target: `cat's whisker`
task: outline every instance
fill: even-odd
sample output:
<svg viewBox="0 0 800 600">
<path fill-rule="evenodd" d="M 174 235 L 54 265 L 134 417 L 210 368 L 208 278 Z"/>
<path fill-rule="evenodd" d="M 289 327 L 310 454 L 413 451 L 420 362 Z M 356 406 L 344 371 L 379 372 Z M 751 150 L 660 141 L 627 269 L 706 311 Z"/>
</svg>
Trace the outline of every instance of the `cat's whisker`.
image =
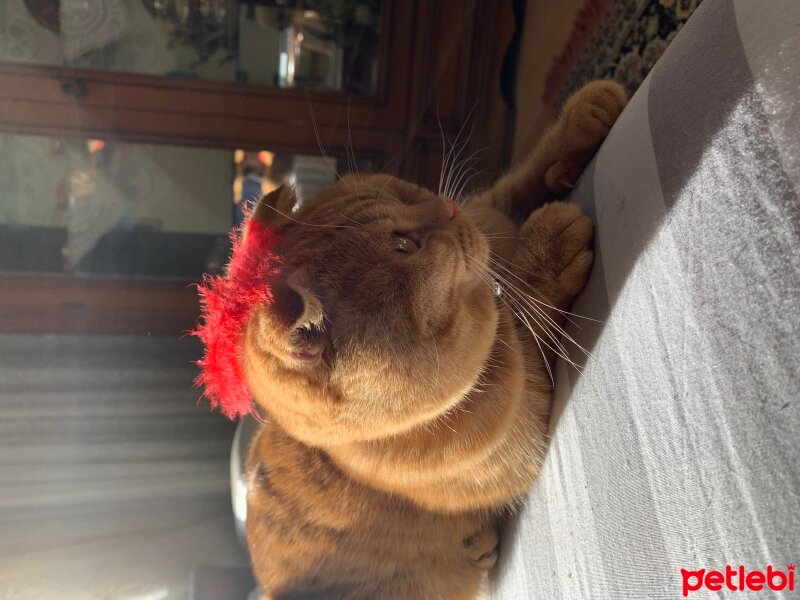
<svg viewBox="0 0 800 600">
<path fill-rule="evenodd" d="M 492 270 L 493 275 L 501 282 L 501 285 L 507 286 L 509 291 L 514 291 L 525 303 L 530 309 L 542 317 L 561 335 L 583 352 L 588 358 L 592 355 L 576 341 L 554 320 L 535 304 L 536 303 L 544 305 L 545 303 L 539 302 L 509 281 L 500 274 Z M 528 284 L 523 281 L 526 286 Z"/>
<path fill-rule="evenodd" d="M 463 143 L 459 151 L 454 160 L 453 168 L 451 172 L 451 178 L 445 191 L 445 195 L 455 200 L 458 187 L 465 172 L 476 165 L 480 162 L 480 157 L 476 155 L 481 151 L 480 149 L 465 157 L 459 161 L 460 154 L 468 145 L 470 139 L 466 139 Z"/>
<path fill-rule="evenodd" d="M 436 113 L 438 126 L 440 131 L 442 143 L 442 163 L 440 171 L 440 175 L 438 189 L 438 195 L 441 196 L 442 194 L 442 185 L 444 176 L 446 161 L 445 163 L 446 140 L 441 121 L 439 113 L 438 104 Z"/>
<path fill-rule="evenodd" d="M 506 306 L 530 332 L 542 355 L 543 361 L 550 376 L 552 383 L 553 379 L 551 369 L 545 353 L 541 345 L 543 344 L 556 354 L 563 357 L 570 362 L 568 357 L 565 356 L 565 352 L 561 352 L 551 346 L 542 337 L 538 335 L 528 319 L 529 316 L 538 324 L 541 329 L 547 333 L 549 337 L 553 337 L 547 329 L 531 314 L 522 307 L 511 295 L 504 295 L 499 297 Z M 493 282 L 486 278 L 485 274 L 478 273 L 491 286 Z"/>
<path fill-rule="evenodd" d="M 482 235 L 486 238 L 491 240 L 494 239 L 505 239 L 519 241 L 526 239 L 516 236 L 504 236 L 500 234 L 494 234 L 482 232 Z"/>
<path fill-rule="evenodd" d="M 402 161 L 402 157 L 405 152 L 401 151 L 394 154 L 394 155 L 384 162 L 383 166 L 377 171 L 377 174 L 385 174 L 390 164 L 399 159 L 398 164 Z"/>
<path fill-rule="evenodd" d="M 345 225 L 339 225 L 319 224 L 304 222 L 284 213 L 276 208 L 267 204 L 263 204 L 268 208 L 279 214 L 284 217 L 294 222 L 305 226 L 323 228 L 342 228 L 357 229 L 357 227 Z"/>
<path fill-rule="evenodd" d="M 532 291 L 540 296 L 540 297 L 545 298 L 540 292 L 531 286 L 517 275 L 509 268 L 502 265 L 494 261 L 494 258 L 515 266 L 509 260 L 502 257 L 490 250 L 490 253 L 493 257 L 494 265 L 509 273 L 527 286 L 531 288 Z M 597 322 L 602 324 L 603 321 L 586 316 L 560 309 L 546 302 L 539 300 L 535 300 L 537 303 L 557 311 L 563 314 L 586 320 Z M 535 276 L 535 274 L 524 269 L 518 269 L 524 272 Z"/>
<path fill-rule="evenodd" d="M 459 165 L 458 161 L 461 154 L 466 146 L 466 141 L 460 145 L 457 145 L 458 140 L 455 141 L 451 147 L 451 160 L 445 181 L 444 188 L 444 195 L 449 197 L 452 183 L 451 181 Z M 455 150 L 455 154 L 452 153 Z"/>
<path fill-rule="evenodd" d="M 449 164 L 452 151 L 453 147 L 451 146 L 447 151 L 444 159 L 441 172 L 441 176 L 439 188 L 439 197 L 445 195 L 446 183 L 446 178 L 449 177 Z"/>
<path fill-rule="evenodd" d="M 541 303 L 537 303 L 535 298 L 533 298 L 529 295 L 515 286 L 510 282 L 506 280 L 506 285 L 509 286 L 509 290 L 513 290 L 525 303 L 532 310 L 539 314 L 558 331 L 558 333 L 580 348 L 579 344 L 569 335 L 563 327 L 558 323 L 540 307 Z"/>
<path fill-rule="evenodd" d="M 501 274 L 497 273 L 498 279 L 503 280 L 510 290 L 514 290 L 525 302 L 529 307 L 542 317 L 555 328 L 557 332 L 575 346 L 588 357 L 592 357 L 589 351 L 584 348 L 562 327 L 553 318 L 540 308 L 540 306 L 546 306 L 561 313 L 565 312 L 553 307 L 548 304 L 537 300 L 524 291 L 520 289 L 502 276 Z M 580 329 L 580 326 L 567 316 L 563 317 Z M 528 288 L 534 289 L 529 286 L 525 284 Z"/>
<path fill-rule="evenodd" d="M 466 148 L 468 141 L 466 141 L 460 146 L 458 154 L 454 158 L 453 164 L 450 173 L 450 177 L 444 191 L 446 195 L 450 195 L 455 188 L 455 184 L 462 171 L 471 163 L 479 160 L 478 154 L 479 150 L 461 159 L 461 162 L 457 162 L 462 151 Z"/>
<path fill-rule="evenodd" d="M 578 371 L 582 372 L 583 367 L 579 364 L 573 361 L 569 356 L 568 350 L 565 347 L 553 334 L 548 327 L 537 320 L 532 313 L 526 312 L 524 308 L 517 303 L 518 309 L 521 313 L 526 314 L 533 319 L 536 323 L 547 335 L 553 343 L 553 346 L 549 343 L 541 336 L 534 334 L 537 339 L 537 343 L 540 342 L 543 344 L 555 354 Z M 530 324 L 526 323 L 530 329 Z"/>
<path fill-rule="evenodd" d="M 549 371 L 549 364 L 540 345 L 544 345 L 571 365 L 580 371 L 582 367 L 569 358 L 567 349 L 551 330 L 551 326 L 557 334 L 563 336 L 587 355 L 592 356 L 570 336 L 551 318 L 538 307 L 530 302 L 531 298 L 520 290 L 504 277 L 487 266 L 483 266 L 485 272 L 504 286 L 508 294 L 503 294 L 500 298 L 527 328 L 533 336 L 542 353 Z M 553 345 L 537 333 L 531 323 L 531 319 L 549 339 Z"/>
<path fill-rule="evenodd" d="M 511 236 L 504 236 L 497 234 L 499 235 L 483 235 L 488 241 L 493 242 L 491 241 L 509 240 L 518 241 L 522 239 L 517 237 Z"/>
<path fill-rule="evenodd" d="M 476 170 L 471 168 L 469 173 L 459 188 L 454 191 L 454 198 L 460 205 L 464 206 L 472 195 L 464 196 L 464 192 L 467 186 L 471 183 L 473 179 L 485 173 L 487 169 Z"/>
<path fill-rule="evenodd" d="M 348 146 L 346 149 L 346 155 L 348 160 L 348 164 L 352 167 L 351 172 L 351 178 L 358 203 L 361 202 L 358 191 L 357 179 L 360 177 L 353 148 L 351 134 L 350 109 L 350 100 L 348 95 L 347 108 L 347 130 Z"/>
<path fill-rule="evenodd" d="M 462 161 L 454 171 L 454 177 L 450 186 L 446 188 L 445 195 L 455 200 L 462 194 L 466 185 L 472 178 L 478 174 L 485 172 L 485 170 L 473 171 L 473 175 L 469 175 L 469 170 L 477 164 L 481 160 L 480 154 L 485 151 L 488 147 L 484 147 L 476 150 Z M 464 144 L 465 146 L 468 142 L 468 139 Z M 469 176 L 464 179 L 465 174 Z"/>
<path fill-rule="evenodd" d="M 542 327 L 559 346 L 563 351 L 563 355 L 568 353 L 566 348 L 560 341 L 556 341 L 550 333 L 550 328 L 554 329 L 556 333 L 567 340 L 590 359 L 592 357 L 591 353 L 587 350 L 573 338 L 555 321 L 540 308 L 531 302 L 531 298 L 511 284 L 506 281 L 507 289 L 510 293 L 515 293 L 518 295 L 517 299 L 526 305 L 530 310 L 539 315 L 545 320 L 545 323 L 540 323 Z M 564 358 L 577 367 L 566 355 Z"/>
<path fill-rule="evenodd" d="M 498 255 L 490 250 L 491 257 L 490 261 L 494 266 L 499 268 L 513 277 L 527 287 L 533 292 L 546 300 L 546 297 L 534 287 L 520 277 L 510 268 L 505 266 L 496 260 L 504 261 L 518 269 L 512 262 Z M 562 310 L 544 301 L 531 298 L 535 303 L 539 304 L 563 314 L 572 314 Z M 536 274 L 520 268 L 520 270 L 531 275 L 536 276 Z M 581 315 L 573 314 L 574 316 L 578 317 Z M 582 317 L 588 319 L 588 317 Z"/>
<path fill-rule="evenodd" d="M 536 344 L 539 348 L 545 366 L 552 384 L 554 385 L 554 380 L 551 367 L 541 344 L 543 344 L 549 349 L 556 354 L 563 357 L 563 354 L 551 346 L 545 339 L 538 335 L 528 319 L 529 315 L 545 331 L 547 331 L 531 314 L 526 312 L 510 295 L 507 299 L 514 305 L 513 309 L 508 303 L 509 308 L 526 327 L 532 335 Z"/>
<path fill-rule="evenodd" d="M 385 183 L 383 185 L 375 203 L 376 207 L 376 215 L 377 213 L 377 207 L 380 203 L 380 201 L 391 179 L 387 179 Z"/>
<path fill-rule="evenodd" d="M 458 145 L 465 126 L 469 123 L 472 115 L 478 104 L 479 100 L 477 100 L 467 115 L 454 141 L 451 146 L 450 152 L 447 158 L 452 158 L 450 166 L 450 172 L 447 173 L 447 177 L 444 188 L 444 192 L 445 196 L 448 196 L 449 183 L 453 171 L 452 167 L 456 164 L 461 153 L 468 144 L 474 131 L 475 124 L 473 120 L 470 131 L 465 140 L 461 145 L 456 154 L 452 157 L 452 152 Z"/>
<path fill-rule="evenodd" d="M 554 320 L 544 313 L 537 305 L 543 305 L 555 310 L 559 310 L 547 304 L 539 301 L 532 297 L 510 281 L 501 273 L 490 269 L 491 274 L 496 278 L 504 285 L 508 287 L 508 289 L 513 290 L 526 300 L 530 305 L 532 309 L 543 315 L 556 327 L 565 335 L 567 335 Z M 526 286 L 528 284 L 523 281 Z"/>
<path fill-rule="evenodd" d="M 469 163 L 463 162 L 454 168 L 453 175 L 453 181 L 449 183 L 444 195 L 452 200 L 457 201 L 457 198 L 454 193 L 456 183 L 460 181 L 460 178 L 463 176 L 464 172 L 469 172 Z"/>
<path fill-rule="evenodd" d="M 553 345 L 549 344 L 541 335 L 537 337 L 551 350 L 578 371 L 581 372 L 583 367 L 574 361 L 569 356 L 569 352 L 567 349 L 546 325 L 541 323 L 534 317 L 532 313 L 529 312 L 525 313 L 535 320 L 542 330 L 553 343 Z M 519 310 L 525 312 L 524 308 L 517 304 L 517 306 L 520 306 Z"/>
<path fill-rule="evenodd" d="M 447 142 L 442 129 L 441 131 L 441 121 L 440 126 L 443 144 L 443 162 L 440 176 L 439 195 L 446 195 L 447 186 L 454 166 L 455 166 L 455 160 L 454 156 L 463 127 L 458 133 L 454 141 L 450 145 L 447 149 Z"/>
<path fill-rule="evenodd" d="M 357 225 L 362 229 L 366 229 L 366 225 L 364 223 L 357 221 L 354 219 L 342 213 L 340 216 Z"/>
<path fill-rule="evenodd" d="M 454 142 L 447 150 L 443 161 L 439 195 L 446 195 L 447 183 L 451 175 L 453 164 L 453 154 L 455 150 L 455 144 Z M 446 142 L 443 137 L 443 142 L 446 148 Z"/>
<path fill-rule="evenodd" d="M 480 162 L 480 158 L 476 156 L 472 156 L 463 161 L 456 171 L 451 187 L 448 191 L 448 196 L 454 200 L 458 200 L 461 191 L 463 191 L 463 184 L 468 183 L 471 178 L 479 172 L 474 167 Z"/>
<path fill-rule="evenodd" d="M 435 354 L 436 359 L 437 371 L 436 376 L 437 388 L 439 387 L 440 377 L 440 359 L 438 350 L 438 346 L 434 341 L 433 347 Z"/>
<path fill-rule="evenodd" d="M 518 353 L 518 351 L 510 346 L 510 344 L 504 340 L 503 340 L 498 337 L 498 341 L 503 344 L 507 347 L 512 351 L 516 353 Z"/>
<path fill-rule="evenodd" d="M 536 315 L 549 320 L 549 317 L 534 306 L 528 306 L 529 310 L 525 311 L 524 298 L 516 298 L 516 306 L 533 319 L 536 323 L 553 343 L 555 348 L 551 347 L 543 338 L 539 338 L 550 348 L 570 364 L 579 369 L 581 368 L 568 356 L 568 351 L 556 334 L 566 337 L 581 350 L 584 350 L 566 334 L 563 329 L 551 320 L 552 326 L 555 330 L 555 335 L 547 322 L 542 322 Z"/>
<path fill-rule="evenodd" d="M 307 90 L 304 90 L 306 98 L 308 103 L 312 126 L 320 152 L 323 158 L 328 162 L 328 156 L 323 146 L 318 128 L 314 111 Z M 342 178 L 335 166 L 331 166 L 332 171 L 338 180 L 341 182 Z"/>
</svg>

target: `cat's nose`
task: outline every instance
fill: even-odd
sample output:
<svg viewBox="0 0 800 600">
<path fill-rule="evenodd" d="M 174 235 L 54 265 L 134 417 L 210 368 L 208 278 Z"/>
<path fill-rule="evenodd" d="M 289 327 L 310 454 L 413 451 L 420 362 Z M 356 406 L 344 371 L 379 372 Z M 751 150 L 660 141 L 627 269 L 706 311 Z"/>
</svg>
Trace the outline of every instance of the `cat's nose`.
<svg viewBox="0 0 800 600">
<path fill-rule="evenodd" d="M 443 222 L 450 221 L 461 211 L 461 208 L 454 200 L 447 196 L 440 196 L 435 199 L 430 201 L 429 215 L 435 219 L 436 223 L 443 224 Z"/>
<path fill-rule="evenodd" d="M 400 230 L 411 231 L 439 227 L 450 221 L 460 212 L 461 208 L 451 199 L 442 196 L 433 198 L 419 203 L 403 207 L 396 215 L 396 225 Z"/>
<path fill-rule="evenodd" d="M 460 213 L 461 207 L 455 201 L 450 198 L 446 196 L 442 196 L 442 199 L 449 216 L 448 215 L 448 220 L 453 218 Z"/>
</svg>

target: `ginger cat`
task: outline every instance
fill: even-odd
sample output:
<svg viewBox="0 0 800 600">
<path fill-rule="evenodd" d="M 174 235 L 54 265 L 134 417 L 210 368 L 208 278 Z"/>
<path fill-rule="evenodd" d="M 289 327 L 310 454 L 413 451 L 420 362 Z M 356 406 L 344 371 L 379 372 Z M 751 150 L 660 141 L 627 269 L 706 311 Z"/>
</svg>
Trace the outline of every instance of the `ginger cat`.
<svg viewBox="0 0 800 600">
<path fill-rule="evenodd" d="M 262 199 L 252 217 L 269 223 L 280 237 L 285 272 L 274 288 L 275 302 L 253 309 L 243 336 L 240 364 L 249 389 L 268 420 L 250 449 L 247 536 L 255 574 L 266 599 L 474 599 L 482 575 L 497 558 L 497 519 L 523 496 L 538 474 L 546 450 L 551 394 L 550 364 L 560 347 L 556 339 L 562 313 L 584 286 L 592 261 L 592 225 L 576 206 L 550 200 L 562 195 L 584 168 L 627 102 L 622 88 L 611 82 L 592 82 L 570 98 L 557 122 L 526 161 L 462 208 L 450 199 L 387 175 L 352 175 L 293 212 L 294 196 L 284 187 Z"/>
</svg>

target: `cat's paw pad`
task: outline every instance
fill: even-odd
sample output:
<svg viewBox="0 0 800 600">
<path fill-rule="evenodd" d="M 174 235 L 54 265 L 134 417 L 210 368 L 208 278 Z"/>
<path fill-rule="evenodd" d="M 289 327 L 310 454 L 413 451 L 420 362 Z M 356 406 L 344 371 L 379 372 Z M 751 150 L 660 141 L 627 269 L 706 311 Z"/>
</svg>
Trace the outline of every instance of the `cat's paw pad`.
<svg viewBox="0 0 800 600">
<path fill-rule="evenodd" d="M 463 544 L 468 560 L 476 567 L 483 570 L 488 570 L 492 568 L 496 562 L 498 557 L 499 538 L 497 528 L 493 526 L 489 526 L 464 539 Z"/>
<path fill-rule="evenodd" d="M 545 182 L 551 193 L 560 196 L 572 188 L 591 157 L 606 137 L 627 103 L 627 94 L 620 84 L 609 81 L 593 81 L 586 85 L 569 98 L 565 104 L 558 126 L 560 131 L 562 148 L 557 159 L 545 172 Z"/>
<path fill-rule="evenodd" d="M 563 202 L 553 202 L 538 209 L 530 216 L 523 227 L 522 232 L 525 236 L 535 240 L 536 258 L 540 269 L 548 271 L 564 297 L 571 299 L 581 291 L 585 284 L 593 261 L 592 241 L 593 237 L 593 225 L 577 205 Z"/>
<path fill-rule="evenodd" d="M 612 81 L 599 80 L 591 82 L 585 85 L 566 101 L 561 118 L 564 127 L 567 145 L 573 150 L 585 150 L 596 149 L 605 138 L 627 103 L 627 94 L 622 86 Z"/>
</svg>

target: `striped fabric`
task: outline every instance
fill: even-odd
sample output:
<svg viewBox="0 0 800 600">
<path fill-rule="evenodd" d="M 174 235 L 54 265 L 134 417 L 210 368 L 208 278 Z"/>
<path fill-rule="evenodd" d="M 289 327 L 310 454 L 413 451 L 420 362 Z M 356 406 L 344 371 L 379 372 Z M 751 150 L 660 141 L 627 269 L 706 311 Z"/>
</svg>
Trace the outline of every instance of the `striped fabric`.
<svg viewBox="0 0 800 600">
<path fill-rule="evenodd" d="M 800 148 L 800 3 L 795 0 L 705 0 L 631 101 L 572 196 L 597 223 L 597 258 L 589 284 L 573 311 L 600 321 L 577 320 L 570 333 L 591 353 L 581 372 L 559 363 L 551 448 L 542 474 L 504 538 L 500 563 L 493 574 L 493 599 L 653 599 L 682 597 L 682 570 L 781 567 L 800 561 Z M 724 587 L 719 593 L 701 589 L 688 597 L 773 597 L 774 592 L 730 592 Z M 798 590 L 778 597 L 800 597 Z"/>
</svg>

